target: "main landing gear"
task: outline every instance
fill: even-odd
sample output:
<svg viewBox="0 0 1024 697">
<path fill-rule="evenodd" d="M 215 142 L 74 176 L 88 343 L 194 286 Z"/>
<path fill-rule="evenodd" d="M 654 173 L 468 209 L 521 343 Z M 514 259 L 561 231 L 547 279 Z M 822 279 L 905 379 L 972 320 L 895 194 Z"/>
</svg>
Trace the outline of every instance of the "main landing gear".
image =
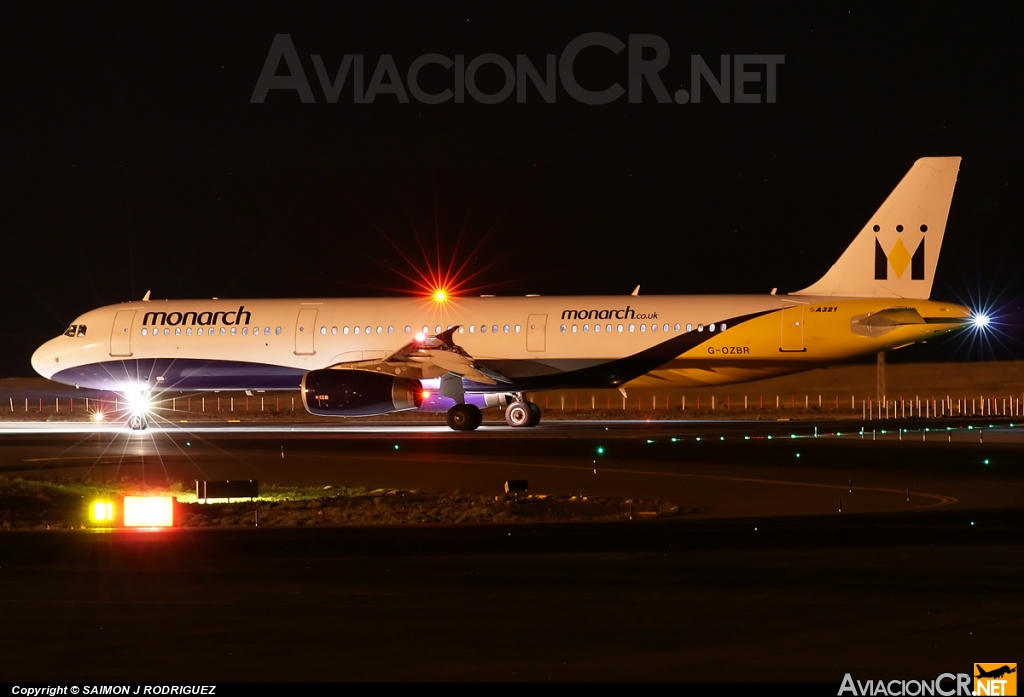
<svg viewBox="0 0 1024 697">
<path fill-rule="evenodd" d="M 541 421 L 541 412 L 538 406 L 531 402 L 524 401 L 520 398 L 506 409 L 505 418 L 509 426 L 516 427 L 534 427 Z"/>
<path fill-rule="evenodd" d="M 482 422 L 482 414 L 479 408 L 472 404 L 466 404 L 464 403 L 455 405 L 449 409 L 446 416 L 447 424 L 451 429 L 458 431 L 469 431 L 476 430 Z"/>
</svg>

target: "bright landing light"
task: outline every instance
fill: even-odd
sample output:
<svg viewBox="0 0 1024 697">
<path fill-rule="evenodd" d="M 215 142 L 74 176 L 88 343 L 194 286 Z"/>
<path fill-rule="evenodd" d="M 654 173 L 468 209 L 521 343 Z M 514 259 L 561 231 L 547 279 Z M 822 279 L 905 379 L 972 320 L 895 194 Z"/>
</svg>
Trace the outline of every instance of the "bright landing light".
<svg viewBox="0 0 1024 697">
<path fill-rule="evenodd" d="M 148 393 L 144 391 L 130 392 L 125 393 L 125 398 L 132 414 L 144 414 L 150 411 L 152 405 L 150 397 Z"/>
</svg>

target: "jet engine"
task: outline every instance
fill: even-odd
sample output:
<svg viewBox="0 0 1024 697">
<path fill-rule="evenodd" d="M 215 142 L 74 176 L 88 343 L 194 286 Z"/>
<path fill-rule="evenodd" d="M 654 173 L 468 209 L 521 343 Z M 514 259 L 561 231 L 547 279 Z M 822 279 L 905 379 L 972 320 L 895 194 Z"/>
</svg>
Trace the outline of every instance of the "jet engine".
<svg viewBox="0 0 1024 697">
<path fill-rule="evenodd" d="M 419 380 L 404 379 L 358 370 L 339 370 L 323 369 L 305 373 L 301 385 L 303 404 L 310 413 L 321 416 L 368 416 L 419 408 L 424 394 Z"/>
</svg>

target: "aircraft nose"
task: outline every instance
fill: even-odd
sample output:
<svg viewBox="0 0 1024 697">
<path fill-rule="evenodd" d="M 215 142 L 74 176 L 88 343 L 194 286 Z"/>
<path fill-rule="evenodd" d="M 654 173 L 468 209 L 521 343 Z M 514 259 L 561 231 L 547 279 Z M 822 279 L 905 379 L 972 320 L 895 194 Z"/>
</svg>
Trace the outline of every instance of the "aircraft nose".
<svg viewBox="0 0 1024 697">
<path fill-rule="evenodd" d="M 52 339 L 39 347 L 33 354 L 31 358 L 31 363 L 34 370 L 43 377 L 48 378 L 54 373 L 54 366 L 52 344 Z"/>
</svg>

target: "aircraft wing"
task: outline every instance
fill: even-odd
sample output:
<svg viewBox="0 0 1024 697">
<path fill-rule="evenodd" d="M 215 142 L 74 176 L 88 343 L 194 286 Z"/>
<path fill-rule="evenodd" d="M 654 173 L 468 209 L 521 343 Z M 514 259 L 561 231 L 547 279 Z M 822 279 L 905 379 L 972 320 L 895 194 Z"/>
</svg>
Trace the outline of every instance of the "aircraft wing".
<svg viewBox="0 0 1024 697">
<path fill-rule="evenodd" d="M 467 379 L 484 384 L 511 383 L 509 379 L 497 372 L 478 364 L 463 348 L 454 343 L 453 334 L 460 328 L 456 326 L 438 335 L 413 340 L 391 355 L 383 359 L 358 361 L 339 364 L 330 367 L 334 369 L 349 369 L 393 373 L 404 373 L 423 378 L 441 377 L 449 373 Z"/>
</svg>

